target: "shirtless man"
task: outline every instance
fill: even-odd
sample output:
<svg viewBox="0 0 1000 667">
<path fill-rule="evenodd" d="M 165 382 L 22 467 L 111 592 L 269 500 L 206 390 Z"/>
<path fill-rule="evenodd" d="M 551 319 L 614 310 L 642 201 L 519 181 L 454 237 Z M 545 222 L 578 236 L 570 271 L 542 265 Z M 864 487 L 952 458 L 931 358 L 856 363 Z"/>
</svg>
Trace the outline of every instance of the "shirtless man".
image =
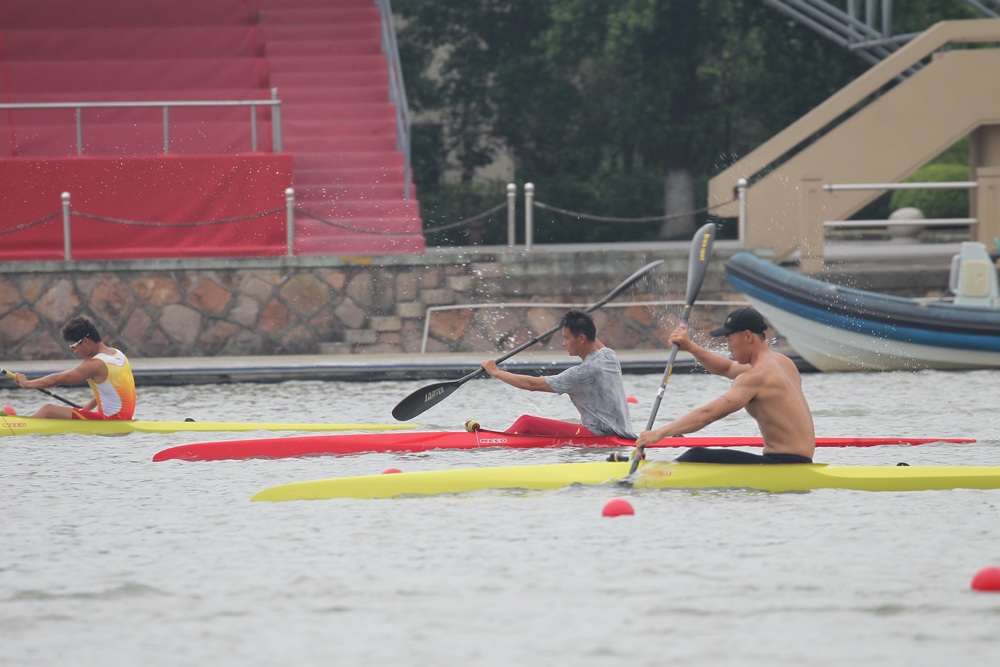
<svg viewBox="0 0 1000 667">
<path fill-rule="evenodd" d="M 811 463 L 815 447 L 815 431 L 811 412 L 801 387 L 801 378 L 793 362 L 785 356 L 771 350 L 763 335 L 768 326 L 758 311 L 749 307 L 735 310 L 728 314 L 723 326 L 711 331 L 712 337 L 725 336 L 732 360 L 709 351 L 690 341 L 686 328 L 678 328 L 671 334 L 670 342 L 692 355 L 709 372 L 733 379 L 732 385 L 722 396 L 655 430 L 641 432 L 637 445 L 647 445 L 668 437 L 694 432 L 744 407 L 756 421 L 764 440 L 763 455 L 736 450 L 693 448 L 678 457 L 677 461 L 719 463 Z"/>
<path fill-rule="evenodd" d="M 95 396 L 80 408 L 48 404 L 43 406 L 32 416 L 48 418 L 92 420 L 106 420 L 131 419 L 136 405 L 136 394 L 134 380 L 129 361 L 121 351 L 108 346 L 103 342 L 94 324 L 87 318 L 79 317 L 69 321 L 63 328 L 63 337 L 69 347 L 82 361 L 74 368 L 30 380 L 24 374 L 16 373 L 16 382 L 20 387 L 45 389 L 56 386 L 80 384 L 86 380 Z"/>
<path fill-rule="evenodd" d="M 620 363 L 615 352 L 596 338 L 596 326 L 589 314 L 573 309 L 565 314 L 562 320 L 563 346 L 571 356 L 580 356 L 582 363 L 553 376 L 539 377 L 512 373 L 499 368 L 494 360 L 485 361 L 481 365 L 489 375 L 515 387 L 524 390 L 567 394 L 580 413 L 582 423 L 578 424 L 522 414 L 505 432 L 522 434 L 575 436 L 596 435 L 615 435 L 629 439 L 635 439 L 623 384 Z"/>
</svg>

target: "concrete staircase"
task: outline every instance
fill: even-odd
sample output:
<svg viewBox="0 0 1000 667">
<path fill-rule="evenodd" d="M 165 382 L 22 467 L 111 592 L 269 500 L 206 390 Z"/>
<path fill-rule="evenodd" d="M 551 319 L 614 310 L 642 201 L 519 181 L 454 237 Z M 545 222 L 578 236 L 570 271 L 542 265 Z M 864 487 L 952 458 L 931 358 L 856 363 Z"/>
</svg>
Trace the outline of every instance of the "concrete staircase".
<svg viewBox="0 0 1000 667">
<path fill-rule="evenodd" d="M 846 220 L 883 193 L 879 190 L 824 191 L 823 184 L 892 183 L 901 181 L 966 135 L 970 135 L 972 177 L 979 183 L 971 211 L 980 218 L 974 232 L 978 240 L 989 245 L 1000 233 L 1000 90 L 997 80 L 1000 64 L 1000 19 L 978 19 L 939 22 L 710 181 L 707 202 L 720 217 L 736 217 L 739 212 L 734 196 L 739 178 L 748 179 L 746 244 L 753 248 L 771 248 L 779 258 L 800 250 L 803 264 L 813 270 L 822 266 L 825 220 Z M 919 64 L 921 69 L 906 77 Z"/>
</svg>

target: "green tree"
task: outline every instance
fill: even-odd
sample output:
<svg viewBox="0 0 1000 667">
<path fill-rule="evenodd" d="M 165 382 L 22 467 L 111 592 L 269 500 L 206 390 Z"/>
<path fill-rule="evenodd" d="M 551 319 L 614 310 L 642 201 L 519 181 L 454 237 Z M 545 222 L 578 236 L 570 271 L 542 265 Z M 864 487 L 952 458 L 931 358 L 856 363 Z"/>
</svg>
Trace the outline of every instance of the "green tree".
<svg viewBox="0 0 1000 667">
<path fill-rule="evenodd" d="M 954 189 L 932 190 L 897 190 L 892 193 L 890 206 L 892 210 L 907 207 L 913 207 L 921 210 L 925 218 L 961 218 L 969 216 L 970 203 L 968 190 Z M 968 181 L 970 177 L 968 165 L 940 163 L 926 165 L 904 180 L 906 183 L 955 182 Z"/>
<path fill-rule="evenodd" d="M 443 223 L 480 212 L 463 208 L 482 198 L 446 196 L 445 163 L 452 164 L 462 182 L 471 182 L 477 169 L 493 160 L 502 148 L 513 157 L 518 180 L 535 182 L 540 201 L 569 210 L 614 217 L 640 217 L 682 213 L 697 209 L 709 178 L 816 106 L 866 69 L 864 61 L 758 0 L 470 0 L 461 3 L 436 0 L 396 0 L 393 7 L 401 16 L 404 68 L 413 108 L 419 119 L 417 155 L 419 192 L 431 195 L 437 209 L 424 215 Z M 549 211 L 536 217 L 538 242 L 685 237 L 697 219 L 683 219 L 681 225 L 590 223 Z M 947 0 L 916 0 L 896 13 L 899 25 L 927 27 L 955 9 Z M 502 201 L 502 186 L 496 184 L 497 202 Z"/>
</svg>

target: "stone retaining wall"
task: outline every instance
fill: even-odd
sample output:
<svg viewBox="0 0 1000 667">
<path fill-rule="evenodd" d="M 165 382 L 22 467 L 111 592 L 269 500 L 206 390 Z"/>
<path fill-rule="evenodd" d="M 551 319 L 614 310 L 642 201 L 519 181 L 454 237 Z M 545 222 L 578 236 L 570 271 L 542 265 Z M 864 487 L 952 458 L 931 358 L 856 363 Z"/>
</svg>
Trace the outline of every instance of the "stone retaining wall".
<svg viewBox="0 0 1000 667">
<path fill-rule="evenodd" d="M 65 321 L 80 314 L 92 318 L 107 341 L 134 357 L 312 354 L 415 354 L 421 351 L 426 325 L 426 352 L 464 351 L 500 355 L 555 325 L 567 306 L 546 307 L 543 303 L 586 304 L 599 300 L 640 267 L 659 258 L 667 261 L 595 314 L 601 340 L 618 350 L 663 349 L 667 333 L 677 323 L 682 307 L 658 304 L 618 307 L 626 302 L 684 300 L 689 243 L 676 243 L 648 250 L 548 251 L 526 253 L 516 251 L 470 252 L 464 249 L 372 258 L 303 258 L 6 264 L 0 285 L 0 358 L 8 360 L 64 359 L 70 356 L 60 333 Z M 717 247 L 699 299 L 724 301 L 717 306 L 701 305 L 692 312 L 691 324 L 696 333 L 718 324 L 733 301 L 743 300 L 724 282 L 724 261 L 735 251 Z M 533 305 L 433 310 L 427 322 L 429 307 L 512 303 Z M 561 339 L 556 335 L 538 349 L 560 349 Z"/>
</svg>

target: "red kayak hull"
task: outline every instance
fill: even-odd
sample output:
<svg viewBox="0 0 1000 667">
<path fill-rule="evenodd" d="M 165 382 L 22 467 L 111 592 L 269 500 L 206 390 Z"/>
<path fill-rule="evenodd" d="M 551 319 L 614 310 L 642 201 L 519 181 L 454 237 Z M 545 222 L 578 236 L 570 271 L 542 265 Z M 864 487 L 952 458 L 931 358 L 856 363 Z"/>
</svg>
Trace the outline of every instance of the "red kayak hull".
<svg viewBox="0 0 1000 667">
<path fill-rule="evenodd" d="M 588 436 L 578 437 L 521 435 L 485 430 L 474 431 L 347 434 L 284 437 L 197 443 L 173 447 L 154 454 L 153 461 L 177 460 L 196 461 L 260 458 L 283 458 L 316 455 L 392 452 L 420 452 L 438 449 L 517 448 L 543 448 L 566 447 L 591 448 L 634 448 L 634 441 L 612 436 Z M 973 439 L 896 437 L 892 438 L 817 438 L 817 447 L 854 447 L 884 445 L 917 445 L 935 442 L 972 443 Z M 665 439 L 648 447 L 712 447 L 763 446 L 761 437 L 722 436 L 718 437 L 688 436 Z"/>
</svg>

